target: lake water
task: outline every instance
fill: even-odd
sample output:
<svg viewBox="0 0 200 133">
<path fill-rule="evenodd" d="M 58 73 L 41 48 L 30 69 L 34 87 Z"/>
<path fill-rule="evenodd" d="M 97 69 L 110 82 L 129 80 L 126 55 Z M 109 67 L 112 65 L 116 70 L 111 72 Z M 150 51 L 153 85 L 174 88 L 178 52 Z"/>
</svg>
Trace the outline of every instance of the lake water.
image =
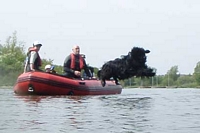
<svg viewBox="0 0 200 133">
<path fill-rule="evenodd" d="M 116 95 L 94 96 L 81 96 L 83 97 L 75 96 L 19 96 L 14 94 L 12 89 L 0 89 L 0 133 L 44 133 L 68 133 L 66 132 L 75 133 L 115 133 L 200 133 L 200 89 L 123 89 L 122 94 Z"/>
</svg>

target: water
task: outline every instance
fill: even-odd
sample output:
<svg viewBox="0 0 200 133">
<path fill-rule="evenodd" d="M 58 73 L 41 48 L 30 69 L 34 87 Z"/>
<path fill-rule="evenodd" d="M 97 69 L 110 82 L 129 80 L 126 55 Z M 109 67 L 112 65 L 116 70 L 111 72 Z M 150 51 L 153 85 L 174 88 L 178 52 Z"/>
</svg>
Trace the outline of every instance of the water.
<svg viewBox="0 0 200 133">
<path fill-rule="evenodd" d="M 73 133 L 143 133 L 199 133 L 200 129 L 200 89 L 123 89 L 122 94 L 118 95 L 94 96 L 83 96 L 85 97 L 74 96 L 18 96 L 14 94 L 12 89 L 0 89 L 0 133 L 17 133 L 21 132 L 26 133 L 33 133 L 37 132 L 42 133 L 64 133 L 68 132 Z"/>
</svg>

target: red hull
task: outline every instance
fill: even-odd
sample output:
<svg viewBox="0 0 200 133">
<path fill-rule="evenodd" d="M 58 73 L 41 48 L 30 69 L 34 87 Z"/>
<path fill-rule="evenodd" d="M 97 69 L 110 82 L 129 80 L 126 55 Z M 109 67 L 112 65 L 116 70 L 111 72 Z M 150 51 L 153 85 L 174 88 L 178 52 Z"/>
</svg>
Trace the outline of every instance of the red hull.
<svg viewBox="0 0 200 133">
<path fill-rule="evenodd" d="M 122 89 L 122 85 L 117 85 L 112 81 L 106 81 L 106 86 L 104 87 L 103 88 L 99 80 L 93 79 L 95 80 L 86 80 L 72 79 L 68 78 L 58 75 L 51 74 L 43 72 L 29 72 L 27 73 L 21 74 L 18 78 L 14 87 L 14 91 L 16 94 L 23 95 L 102 95 L 117 94 L 121 94 Z"/>
</svg>

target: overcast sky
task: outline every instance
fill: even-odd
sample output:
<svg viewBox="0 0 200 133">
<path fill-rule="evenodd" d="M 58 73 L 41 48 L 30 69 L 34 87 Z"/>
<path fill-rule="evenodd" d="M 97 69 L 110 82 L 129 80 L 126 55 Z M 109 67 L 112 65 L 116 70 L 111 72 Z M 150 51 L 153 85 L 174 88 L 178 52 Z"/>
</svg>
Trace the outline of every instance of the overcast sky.
<svg viewBox="0 0 200 133">
<path fill-rule="evenodd" d="M 12 35 L 14 31 L 17 31 L 17 36 L 19 41 L 24 41 L 27 49 L 36 40 L 37 40 L 43 43 L 40 53 L 42 58 L 53 59 L 55 64 L 62 65 L 66 56 L 70 54 L 72 49 L 73 45 L 79 45 L 81 48 L 81 53 L 86 54 L 86 60 L 88 64 L 100 68 L 105 62 L 127 54 L 134 46 L 142 47 L 151 51 L 147 56 L 147 63 L 148 65 L 157 69 L 157 74 L 166 74 L 171 67 L 178 65 L 179 72 L 182 74 L 192 74 L 196 65 L 200 60 L 200 0 L 112 0 L 30 0 L 0 0 L 0 43 L 3 44 L 8 36 Z"/>
</svg>

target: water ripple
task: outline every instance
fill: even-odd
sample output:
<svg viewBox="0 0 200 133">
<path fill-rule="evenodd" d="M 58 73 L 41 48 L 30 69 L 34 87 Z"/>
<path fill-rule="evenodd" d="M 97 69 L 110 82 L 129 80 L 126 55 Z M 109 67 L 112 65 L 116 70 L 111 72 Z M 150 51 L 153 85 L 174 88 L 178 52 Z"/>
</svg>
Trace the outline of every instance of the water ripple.
<svg viewBox="0 0 200 133">
<path fill-rule="evenodd" d="M 190 132 L 194 133 L 198 133 L 200 129 L 199 124 L 200 126 L 200 103 L 199 105 L 200 97 L 200 90 L 196 89 L 129 89 L 123 90 L 122 94 L 118 95 L 88 96 L 20 96 L 13 94 L 12 90 L 8 89 L 0 89 L 0 103 L 1 107 L 0 112 L 0 132 L 20 132 L 31 133 L 36 132 L 45 133 L 54 132 L 58 133 L 69 132 L 77 133 L 82 132 L 93 133 L 91 132 L 100 133 L 104 132 L 109 133 L 158 133 L 162 132 L 173 133 L 186 133 Z"/>
</svg>

